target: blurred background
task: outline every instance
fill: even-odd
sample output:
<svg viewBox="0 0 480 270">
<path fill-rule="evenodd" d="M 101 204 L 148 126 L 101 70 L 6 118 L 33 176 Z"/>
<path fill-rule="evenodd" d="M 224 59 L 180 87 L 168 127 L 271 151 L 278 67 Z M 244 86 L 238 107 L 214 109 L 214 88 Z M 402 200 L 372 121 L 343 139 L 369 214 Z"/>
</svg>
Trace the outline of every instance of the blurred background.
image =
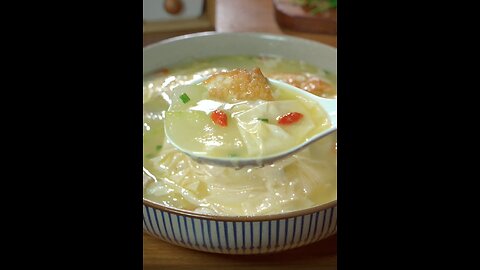
<svg viewBox="0 0 480 270">
<path fill-rule="evenodd" d="M 336 47 L 337 43 L 337 0 L 331 0 L 196 0 L 143 0 L 144 6 L 143 47 L 148 45 L 172 37 L 192 33 L 208 31 L 227 32 L 260 32 L 295 36 L 313 40 Z"/>
</svg>

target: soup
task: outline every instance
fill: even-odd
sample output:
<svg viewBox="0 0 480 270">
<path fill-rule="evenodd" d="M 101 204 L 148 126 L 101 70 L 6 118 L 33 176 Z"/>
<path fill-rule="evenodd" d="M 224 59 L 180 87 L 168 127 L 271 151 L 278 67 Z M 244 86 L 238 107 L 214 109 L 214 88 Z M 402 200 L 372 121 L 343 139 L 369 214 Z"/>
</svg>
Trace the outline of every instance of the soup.
<svg viewBox="0 0 480 270">
<path fill-rule="evenodd" d="M 285 89 L 270 84 L 258 68 L 251 71 L 242 69 L 219 73 L 211 76 L 205 81 L 198 84 L 181 86 L 176 87 L 171 94 L 172 98 L 170 107 L 165 117 L 166 128 L 171 140 L 182 149 L 200 156 L 240 158 L 247 157 L 264 157 L 285 151 L 306 141 L 315 135 L 331 126 L 326 114 L 316 102 L 294 94 Z"/>
<path fill-rule="evenodd" d="M 179 86 L 186 85 L 199 78 L 240 68 L 252 70 L 258 68 L 269 78 L 282 80 L 319 96 L 330 98 L 336 98 L 336 79 L 333 74 L 302 62 L 273 57 L 235 56 L 227 56 L 205 59 L 201 59 L 160 70 L 144 79 L 144 126 L 143 130 L 144 158 L 144 198 L 171 207 L 205 214 L 218 215 L 247 216 L 275 214 L 304 209 L 336 200 L 336 138 L 334 134 L 330 135 L 292 156 L 262 168 L 248 168 L 238 169 L 199 164 L 173 147 L 165 137 L 164 127 L 167 110 L 175 95 L 174 89 Z M 226 148 L 222 154 L 244 155 L 249 148 L 233 152 Z M 261 124 L 275 120 L 265 117 L 258 117 Z M 281 89 L 278 95 L 282 96 Z"/>
</svg>

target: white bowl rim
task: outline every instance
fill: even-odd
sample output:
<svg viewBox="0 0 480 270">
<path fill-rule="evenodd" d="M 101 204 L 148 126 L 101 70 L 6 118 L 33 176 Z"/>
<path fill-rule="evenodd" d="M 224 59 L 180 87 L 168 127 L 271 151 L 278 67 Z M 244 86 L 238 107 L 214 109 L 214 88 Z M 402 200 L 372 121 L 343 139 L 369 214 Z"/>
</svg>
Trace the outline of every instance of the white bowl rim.
<svg viewBox="0 0 480 270">
<path fill-rule="evenodd" d="M 333 208 L 337 206 L 337 199 L 331 201 L 320 205 L 300 210 L 291 211 L 286 213 L 252 216 L 228 216 L 210 215 L 198 213 L 188 210 L 180 209 L 166 206 L 143 197 L 143 204 L 149 207 L 173 214 L 191 217 L 192 218 L 220 221 L 235 221 L 240 222 L 263 221 L 277 220 L 293 218 L 300 216 L 308 215 L 328 209 Z M 199 37 L 223 35 L 224 36 L 250 36 L 256 38 L 283 40 L 292 40 L 298 42 L 314 44 L 317 46 L 322 46 L 329 50 L 333 50 L 332 52 L 336 53 L 337 49 L 331 46 L 319 42 L 291 36 L 257 32 L 232 32 L 226 33 L 211 31 L 202 32 L 183 35 L 170 38 L 151 44 L 143 48 L 144 51 L 149 50 L 162 45 L 186 39 Z"/>
<path fill-rule="evenodd" d="M 173 37 L 145 46 L 142 50 L 149 50 L 162 45 L 167 44 L 178 41 L 187 39 L 208 36 L 243 36 L 248 37 L 268 39 L 279 40 L 291 40 L 295 42 L 299 42 L 308 44 L 316 46 L 320 46 L 335 53 L 337 52 L 337 48 L 331 46 L 323 43 L 307 39 L 292 36 L 283 34 L 277 34 L 258 32 L 226 32 L 204 31 L 206 32 L 201 32 L 189 34 Z"/>
</svg>

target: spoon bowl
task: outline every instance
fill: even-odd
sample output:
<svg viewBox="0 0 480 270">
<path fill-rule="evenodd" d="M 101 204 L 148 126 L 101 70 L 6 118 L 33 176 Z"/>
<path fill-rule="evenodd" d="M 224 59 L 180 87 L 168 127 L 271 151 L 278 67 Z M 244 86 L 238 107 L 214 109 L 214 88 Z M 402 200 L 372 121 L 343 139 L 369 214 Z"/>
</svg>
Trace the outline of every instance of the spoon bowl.
<svg viewBox="0 0 480 270">
<path fill-rule="evenodd" d="M 267 80 L 274 86 L 279 87 L 303 97 L 316 103 L 325 111 L 331 126 L 327 129 L 320 132 L 310 137 L 302 143 L 299 144 L 285 151 L 265 156 L 257 157 L 217 157 L 201 155 L 184 148 L 175 142 L 175 138 L 170 133 L 168 128 L 165 128 L 165 134 L 170 143 L 180 151 L 191 157 L 194 160 L 199 163 L 227 167 L 241 168 L 246 167 L 261 167 L 272 164 L 277 161 L 288 157 L 303 149 L 311 144 L 332 133 L 337 130 L 337 99 L 328 99 L 320 97 L 281 81 L 272 79 Z M 191 81 L 190 84 L 199 84 L 207 78 L 199 78 L 201 79 Z"/>
</svg>

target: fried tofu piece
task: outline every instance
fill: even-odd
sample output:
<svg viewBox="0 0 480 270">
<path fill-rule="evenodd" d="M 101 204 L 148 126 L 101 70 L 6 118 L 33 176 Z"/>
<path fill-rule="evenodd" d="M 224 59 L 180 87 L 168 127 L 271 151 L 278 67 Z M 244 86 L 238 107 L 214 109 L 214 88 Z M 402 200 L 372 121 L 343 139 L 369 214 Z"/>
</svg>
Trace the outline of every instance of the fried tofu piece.
<svg viewBox="0 0 480 270">
<path fill-rule="evenodd" d="M 308 75 L 297 74 L 287 73 L 276 73 L 269 76 L 270 78 L 282 81 L 292 85 L 298 88 L 303 89 L 315 95 L 328 98 L 336 95 L 334 88 L 328 83 L 322 80 L 316 76 Z"/>
<path fill-rule="evenodd" d="M 208 89 L 210 98 L 227 102 L 236 102 L 246 100 L 273 100 L 272 91 L 271 87 L 268 81 L 262 73 L 259 68 L 256 68 L 251 71 L 244 69 L 236 69 L 231 71 L 218 73 L 213 75 L 203 82 Z"/>
</svg>

